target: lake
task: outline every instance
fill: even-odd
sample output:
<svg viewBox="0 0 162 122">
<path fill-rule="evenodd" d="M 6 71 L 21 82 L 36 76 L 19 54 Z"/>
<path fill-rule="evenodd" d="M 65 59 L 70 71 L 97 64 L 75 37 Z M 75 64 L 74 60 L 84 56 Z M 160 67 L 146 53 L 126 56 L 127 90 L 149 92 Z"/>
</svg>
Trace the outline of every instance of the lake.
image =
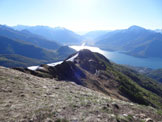
<svg viewBox="0 0 162 122">
<path fill-rule="evenodd" d="M 162 58 L 140 58 L 124 54 L 125 53 L 116 52 L 112 52 L 99 49 L 101 48 L 95 47 L 94 47 L 82 45 L 83 46 L 69 46 L 72 48 L 76 50 L 77 51 L 81 50 L 82 49 L 88 49 L 94 52 L 97 52 L 102 54 L 106 57 L 113 62 L 118 63 L 116 64 L 121 64 L 135 66 L 142 67 L 146 67 L 154 69 L 162 68 Z"/>
</svg>

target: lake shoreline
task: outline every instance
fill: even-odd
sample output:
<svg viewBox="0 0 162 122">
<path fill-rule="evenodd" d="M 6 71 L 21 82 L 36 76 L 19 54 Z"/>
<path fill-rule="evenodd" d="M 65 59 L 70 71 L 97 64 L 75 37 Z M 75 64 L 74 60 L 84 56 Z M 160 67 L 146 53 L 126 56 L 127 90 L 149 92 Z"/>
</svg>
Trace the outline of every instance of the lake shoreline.
<svg viewBox="0 0 162 122">
<path fill-rule="evenodd" d="M 85 46 L 71 45 L 73 46 L 68 46 L 76 50 L 77 51 L 81 50 L 82 49 L 88 49 L 92 51 L 93 52 L 97 52 L 102 54 L 107 58 L 113 62 L 118 64 L 127 65 L 133 66 L 136 67 L 142 67 L 146 68 L 157 69 L 162 68 L 162 58 L 158 58 L 146 57 L 139 57 L 128 54 L 126 52 L 120 51 L 104 50 L 97 47 L 84 45 Z"/>
</svg>

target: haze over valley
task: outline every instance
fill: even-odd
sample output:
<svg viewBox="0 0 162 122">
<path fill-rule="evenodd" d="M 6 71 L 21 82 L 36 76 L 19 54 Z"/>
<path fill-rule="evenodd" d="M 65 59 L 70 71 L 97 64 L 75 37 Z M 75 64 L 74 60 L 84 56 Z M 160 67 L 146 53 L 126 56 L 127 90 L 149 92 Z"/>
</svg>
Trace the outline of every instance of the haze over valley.
<svg viewBox="0 0 162 122">
<path fill-rule="evenodd" d="M 48 56 L 48 61 L 43 61 L 39 61 L 37 64 L 39 64 L 43 62 L 47 62 L 52 63 L 51 61 L 56 62 L 54 61 L 59 61 L 64 59 L 70 54 L 71 54 L 80 48 L 83 49 L 87 48 L 88 45 L 92 51 L 96 51 L 104 55 L 112 61 L 119 64 L 130 65 L 134 66 L 151 68 L 155 69 L 162 68 L 162 57 L 160 52 L 162 51 L 161 47 L 162 41 L 162 34 L 154 30 L 150 30 L 137 26 L 132 26 L 127 29 L 123 29 L 111 31 L 109 30 L 88 32 L 87 34 L 81 35 L 77 34 L 77 33 L 62 27 L 58 27 L 54 28 L 46 26 L 26 26 L 20 25 L 12 27 L 1 25 L 0 28 L 1 29 L 0 36 L 6 37 L 15 40 L 19 40 L 27 41 L 27 43 L 33 44 L 38 47 L 46 49 L 46 51 L 50 51 L 51 54 Z M 12 51 L 5 46 L 8 54 L 12 54 L 19 55 L 18 52 Z M 52 60 L 49 57 L 53 53 L 56 57 L 58 53 L 60 56 Z M 74 47 L 68 51 L 66 46 L 67 46 Z M 35 61 L 40 52 L 35 55 L 34 59 Z M 101 49 L 96 50 L 90 47 L 95 47 L 99 48 Z M 11 55 L 9 56 L 3 55 L 3 56 L 11 59 Z M 60 50 L 64 50 L 65 46 L 67 51 L 65 52 Z M 27 66 L 31 66 L 33 64 L 28 63 L 31 65 L 24 65 Z M 1 52 L 1 54 L 5 54 L 5 52 Z M 26 57 L 31 58 L 30 55 Z M 27 56 L 22 54 L 21 56 Z M 3 59 L 1 62 L 4 63 Z M 56 50 L 58 51 L 56 55 Z M 32 63 L 35 65 L 37 63 Z M 66 53 L 68 54 L 62 54 Z"/>
</svg>

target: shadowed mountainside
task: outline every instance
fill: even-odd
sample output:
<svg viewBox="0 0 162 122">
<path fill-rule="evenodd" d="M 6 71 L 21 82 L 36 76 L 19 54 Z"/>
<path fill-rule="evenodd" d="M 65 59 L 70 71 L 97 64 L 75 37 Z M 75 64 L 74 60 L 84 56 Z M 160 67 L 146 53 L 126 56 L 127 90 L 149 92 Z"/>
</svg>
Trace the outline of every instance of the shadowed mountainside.
<svg viewBox="0 0 162 122">
<path fill-rule="evenodd" d="M 162 69 L 154 69 L 139 67 L 131 67 L 132 69 L 144 75 L 146 75 L 146 76 L 151 78 L 157 81 L 162 83 Z"/>
<path fill-rule="evenodd" d="M 137 26 L 132 26 L 127 29 L 111 31 L 102 36 L 99 37 L 95 40 L 97 41 L 95 45 L 103 49 L 113 50 L 118 51 L 124 51 L 128 54 L 140 57 L 158 57 L 158 58 L 162 57 L 161 51 L 162 43 L 162 34 L 154 31 L 148 30 L 144 28 Z"/>
<path fill-rule="evenodd" d="M 66 46 L 63 46 L 58 49 L 59 50 L 53 51 L 42 48 L 36 46 L 28 43 L 24 41 L 19 41 L 13 40 L 5 37 L 1 37 L 0 35 L 0 64 L 1 66 L 12 67 L 25 67 L 33 65 L 38 65 L 46 63 L 49 63 L 61 60 L 63 60 L 69 55 L 75 52 L 76 51 Z"/>
<path fill-rule="evenodd" d="M 55 66 L 42 65 L 38 69 L 34 71 L 27 69 L 17 69 L 24 72 L 32 74 L 40 77 L 49 78 L 54 78 L 58 80 L 72 81 L 78 84 L 94 90 L 97 91 L 101 92 L 105 94 L 121 100 L 130 101 L 137 103 L 146 105 L 150 105 L 154 107 L 161 108 L 162 106 L 162 85 L 155 81 L 139 74 L 130 69 L 125 67 L 119 66 L 110 62 L 109 60 L 102 55 L 98 53 L 94 53 L 88 50 L 82 50 L 72 55 L 68 58 L 62 63 Z"/>
<path fill-rule="evenodd" d="M 0 36 L 1 36 L 12 39 L 13 40 L 22 40 L 28 42 L 28 43 L 33 44 L 36 46 L 42 47 L 43 48 L 55 50 L 59 48 L 62 45 L 60 45 L 54 41 L 48 40 L 41 36 L 31 33 L 30 32 L 25 30 L 21 31 L 19 31 L 15 30 L 10 27 L 2 25 L 0 25 Z"/>
</svg>

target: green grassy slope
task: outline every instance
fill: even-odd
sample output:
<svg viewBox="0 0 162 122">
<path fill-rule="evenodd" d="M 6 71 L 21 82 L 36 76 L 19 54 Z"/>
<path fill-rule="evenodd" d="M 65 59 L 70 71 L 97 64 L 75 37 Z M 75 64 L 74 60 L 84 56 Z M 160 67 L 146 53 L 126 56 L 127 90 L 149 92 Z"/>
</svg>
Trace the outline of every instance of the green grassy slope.
<svg viewBox="0 0 162 122">
<path fill-rule="evenodd" d="M 128 98 L 132 101 L 140 104 L 149 105 L 159 108 L 162 108 L 162 84 L 160 84 L 157 82 L 144 76 L 132 71 L 131 69 L 126 68 L 126 67 L 114 64 L 110 64 L 103 59 L 97 56 L 98 54 L 95 56 L 99 58 L 97 59 L 101 61 L 100 62 L 105 64 L 107 68 L 106 69 L 107 74 L 110 75 L 110 73 L 112 78 L 113 76 L 113 80 L 118 82 L 120 85 L 118 89 L 120 90 L 120 94 Z"/>
<path fill-rule="evenodd" d="M 35 46 L 36 45 L 29 44 L 23 41 L 19 41 L 13 40 L 5 37 L 1 37 L 0 35 L 0 64 L 1 66 L 12 67 L 24 67 L 34 65 L 38 65 L 46 63 L 49 63 L 65 59 L 67 56 L 75 52 L 74 50 L 68 47 L 60 47 L 58 50 L 54 51 L 49 50 Z"/>
</svg>

